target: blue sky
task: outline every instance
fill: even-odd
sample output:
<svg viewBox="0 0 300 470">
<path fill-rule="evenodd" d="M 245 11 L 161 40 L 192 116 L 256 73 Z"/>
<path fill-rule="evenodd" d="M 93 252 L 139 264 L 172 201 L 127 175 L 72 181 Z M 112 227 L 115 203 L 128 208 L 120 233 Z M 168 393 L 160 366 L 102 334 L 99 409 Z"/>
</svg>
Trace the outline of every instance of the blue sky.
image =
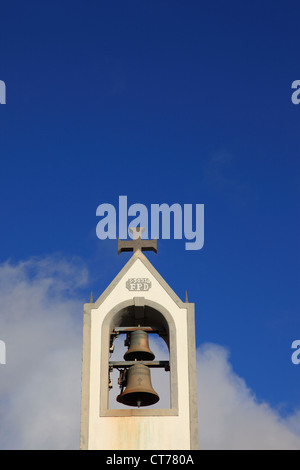
<svg viewBox="0 0 300 470">
<path fill-rule="evenodd" d="M 98 297 L 129 258 L 130 254 L 117 255 L 116 241 L 99 241 L 96 236 L 96 209 L 101 202 L 117 205 L 119 195 L 128 195 L 128 205 L 138 202 L 149 206 L 154 203 L 205 204 L 205 245 L 200 251 L 185 251 L 183 240 L 158 240 L 158 256 L 150 252 L 149 259 L 182 299 L 187 288 L 190 301 L 196 303 L 196 324 L 197 346 L 209 342 L 228 348 L 233 371 L 244 379 L 259 400 L 265 400 L 284 416 L 299 408 L 300 367 L 291 363 L 291 343 L 300 338 L 299 299 L 299 234 L 300 106 L 292 104 L 292 81 L 299 79 L 299 1 L 266 1 L 190 2 L 169 1 L 139 2 L 141 1 L 7 2 L 1 5 L 0 53 L 0 79 L 6 82 L 8 103 L 0 108 L 0 151 L 1 263 L 52 255 L 83 260 L 89 272 L 89 282 L 75 293 L 85 303 L 91 291 Z"/>
</svg>

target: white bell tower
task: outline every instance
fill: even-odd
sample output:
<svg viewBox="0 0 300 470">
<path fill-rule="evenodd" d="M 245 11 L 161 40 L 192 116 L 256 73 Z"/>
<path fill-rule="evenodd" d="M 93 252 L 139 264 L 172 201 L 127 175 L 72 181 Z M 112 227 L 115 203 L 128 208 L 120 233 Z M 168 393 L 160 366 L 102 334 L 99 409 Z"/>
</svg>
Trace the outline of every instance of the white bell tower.
<svg viewBox="0 0 300 470">
<path fill-rule="evenodd" d="M 136 240 L 128 241 L 118 241 L 118 251 L 134 251 L 131 258 L 95 303 L 84 304 L 82 375 L 81 422 L 81 450 L 190 450 L 198 448 L 198 432 L 194 304 L 181 301 L 144 255 L 142 251 L 156 250 L 156 240 L 141 240 L 141 232 Z M 132 351 L 148 349 L 145 342 L 140 346 L 141 342 L 153 333 L 160 336 L 166 343 L 169 353 L 169 361 L 162 361 L 148 354 L 135 355 Z M 160 401 L 156 402 L 160 392 L 151 388 L 151 372 L 156 368 L 169 377 L 169 407 L 160 407 Z M 118 399 L 124 404 L 122 408 L 112 407 L 109 398 L 111 383 L 110 376 L 114 369 L 120 372 L 119 385 L 114 382 L 113 387 L 120 387 Z M 123 335 L 130 352 L 123 361 L 111 361 L 115 339 Z M 135 343 L 132 347 L 133 336 Z"/>
</svg>

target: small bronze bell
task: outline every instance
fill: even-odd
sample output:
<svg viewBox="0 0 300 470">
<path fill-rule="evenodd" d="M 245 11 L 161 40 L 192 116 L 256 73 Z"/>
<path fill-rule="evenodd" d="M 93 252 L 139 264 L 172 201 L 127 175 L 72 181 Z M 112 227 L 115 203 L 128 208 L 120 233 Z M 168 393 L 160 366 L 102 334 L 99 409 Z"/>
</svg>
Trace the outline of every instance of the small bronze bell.
<svg viewBox="0 0 300 470">
<path fill-rule="evenodd" d="M 124 354 L 124 360 L 129 361 L 139 360 L 143 361 L 152 361 L 155 357 L 154 353 L 149 349 L 148 335 L 145 331 L 141 330 L 136 330 L 131 333 L 130 338 L 130 343 L 128 351 Z"/>
</svg>

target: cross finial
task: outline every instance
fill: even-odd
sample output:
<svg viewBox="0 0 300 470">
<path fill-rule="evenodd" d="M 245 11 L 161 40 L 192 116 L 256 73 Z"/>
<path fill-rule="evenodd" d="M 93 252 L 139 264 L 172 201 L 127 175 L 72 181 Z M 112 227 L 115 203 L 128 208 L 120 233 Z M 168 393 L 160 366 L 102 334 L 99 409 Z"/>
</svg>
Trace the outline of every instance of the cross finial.
<svg viewBox="0 0 300 470">
<path fill-rule="evenodd" d="M 142 237 L 142 233 L 146 232 L 144 227 L 129 227 L 129 230 L 132 234 L 132 239 L 134 240 L 141 239 Z"/>
<path fill-rule="evenodd" d="M 142 240 L 142 234 L 146 229 L 142 227 L 130 227 L 129 229 L 132 234 L 132 240 L 122 240 L 118 239 L 118 254 L 125 251 L 131 251 L 136 252 L 137 250 L 144 251 L 153 251 L 157 254 L 157 239 L 151 240 Z"/>
</svg>

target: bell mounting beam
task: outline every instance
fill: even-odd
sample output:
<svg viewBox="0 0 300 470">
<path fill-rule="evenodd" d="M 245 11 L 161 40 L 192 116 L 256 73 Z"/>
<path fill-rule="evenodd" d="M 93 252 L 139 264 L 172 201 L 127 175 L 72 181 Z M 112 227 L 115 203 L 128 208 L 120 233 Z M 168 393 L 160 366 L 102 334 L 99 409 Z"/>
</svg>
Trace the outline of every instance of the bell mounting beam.
<svg viewBox="0 0 300 470">
<path fill-rule="evenodd" d="M 126 368 L 137 364 L 141 364 L 151 368 L 163 368 L 167 371 L 171 370 L 170 369 L 170 366 L 169 361 L 110 361 L 108 366 L 112 369 Z"/>
<path fill-rule="evenodd" d="M 115 327 L 113 331 L 119 334 L 132 332 L 137 331 L 144 331 L 148 333 L 164 333 L 164 331 L 162 328 L 146 326 L 140 326 L 136 327 L 135 326 L 131 327 Z"/>
<path fill-rule="evenodd" d="M 151 240 L 142 240 L 142 234 L 146 229 L 142 227 L 130 227 L 129 229 L 133 235 L 133 240 L 122 240 L 118 239 L 118 255 L 122 252 L 128 252 L 132 251 L 135 252 L 139 250 L 142 251 L 153 251 L 157 253 L 157 239 Z"/>
</svg>

